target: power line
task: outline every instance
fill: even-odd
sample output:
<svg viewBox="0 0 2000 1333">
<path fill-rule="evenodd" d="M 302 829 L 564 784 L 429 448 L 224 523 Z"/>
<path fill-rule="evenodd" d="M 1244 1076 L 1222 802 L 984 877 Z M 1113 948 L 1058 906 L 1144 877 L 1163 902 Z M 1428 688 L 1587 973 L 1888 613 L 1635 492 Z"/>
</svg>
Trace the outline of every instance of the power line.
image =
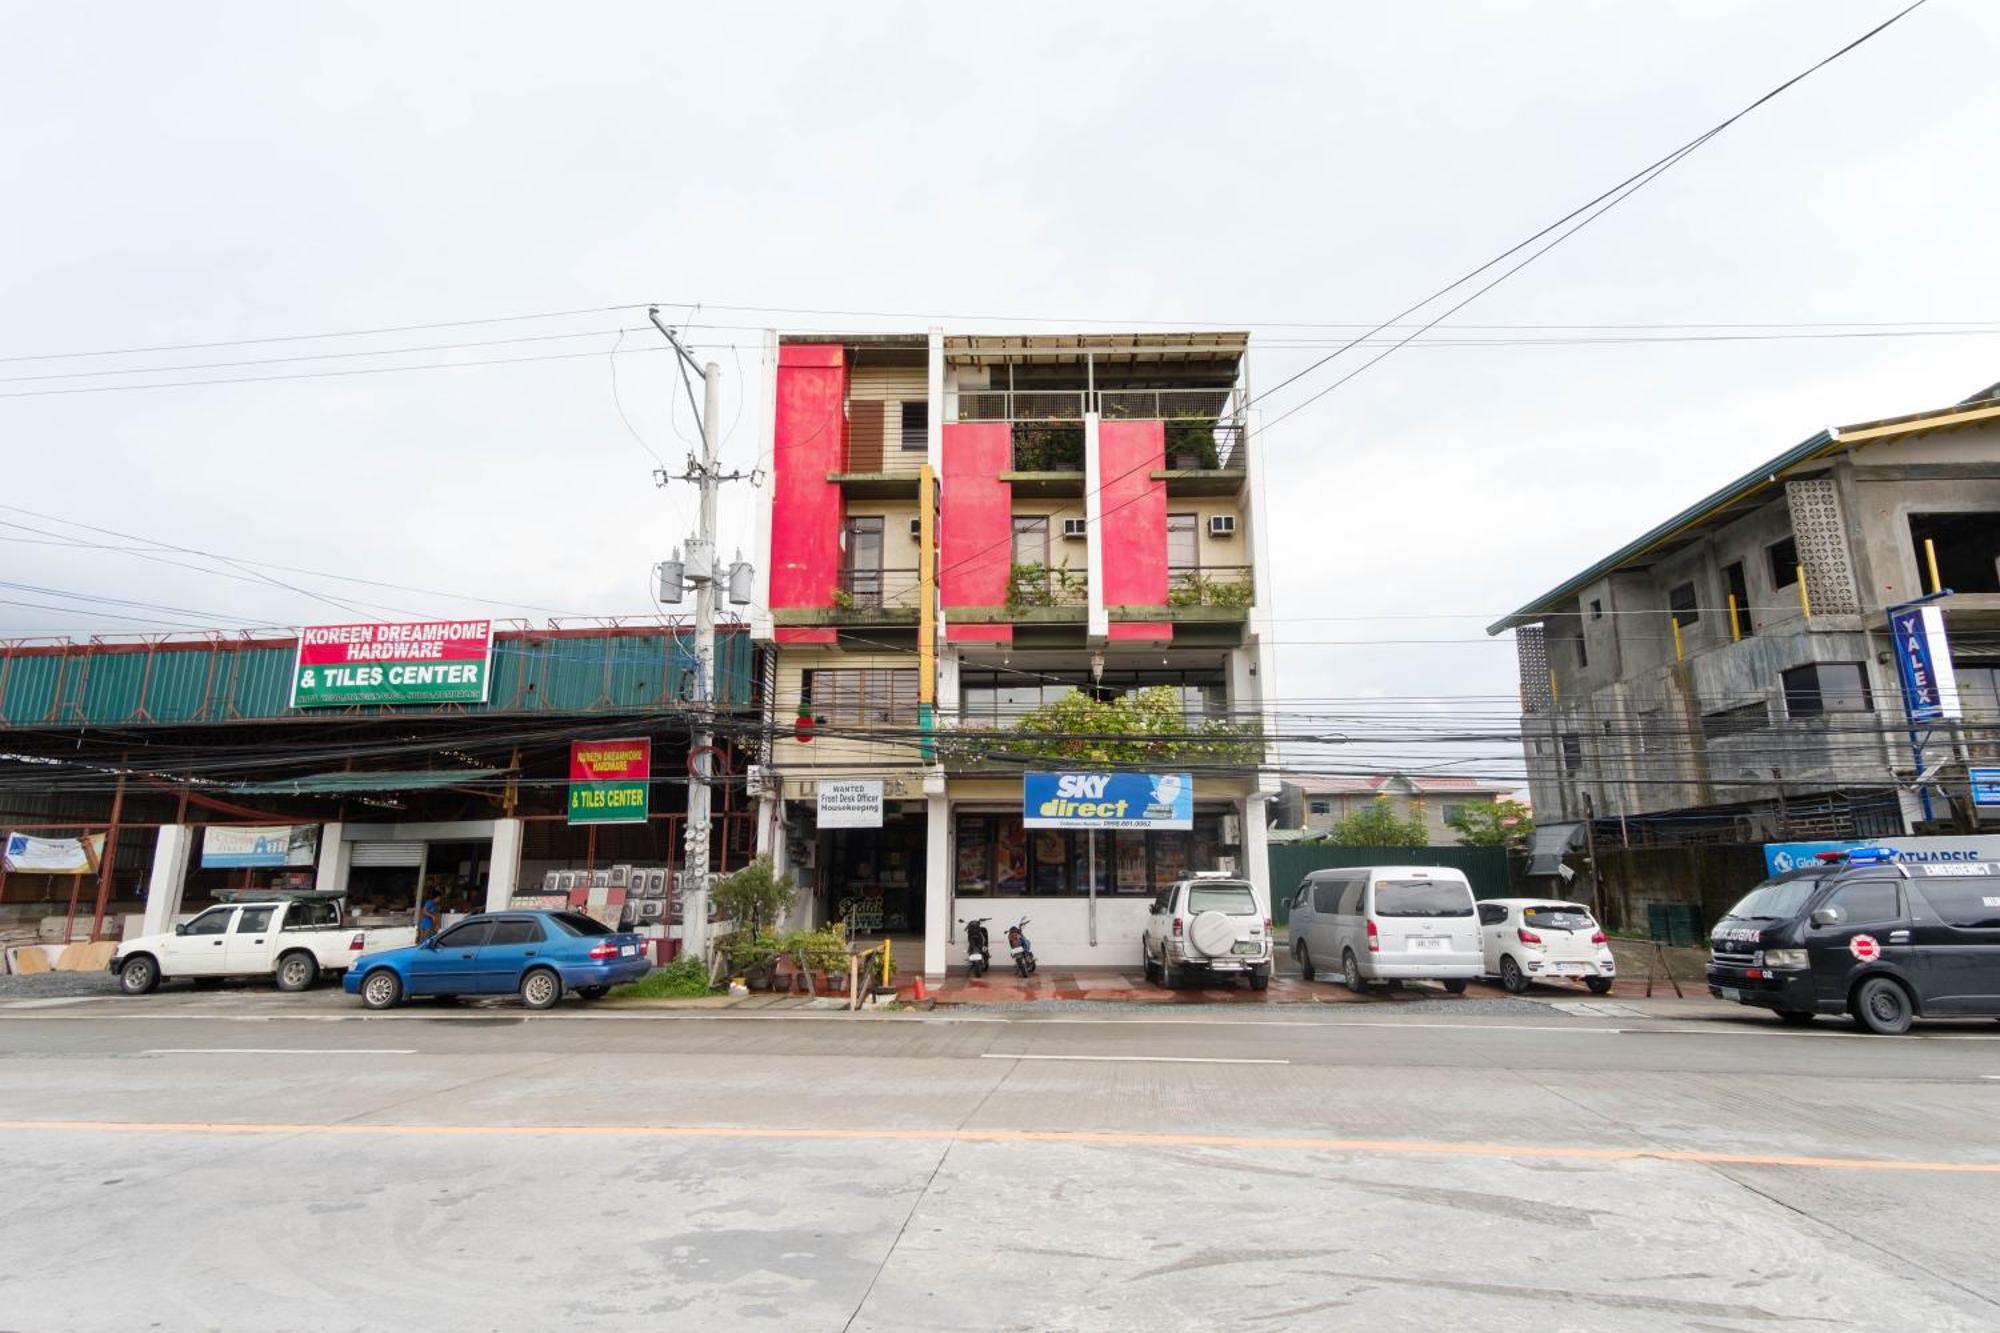
<svg viewBox="0 0 2000 1333">
<path fill-rule="evenodd" d="M 1401 321 L 1576 219 L 1582 219 L 1477 292 L 1411 332 L 1403 340 L 1268 423 L 1273 426 L 1358 375 L 1529 264 L 1607 212 L 1744 117 L 1834 61 L 1856 49 L 1928 1 L 1917 0 L 1867 32 L 1767 92 L 1706 131 L 1410 307 L 1392 317 Z M 1291 385 L 1341 354 L 1337 350 L 1252 398 L 1251 405 Z M 1366 337 L 1383 331 L 1379 325 Z"/>
</svg>

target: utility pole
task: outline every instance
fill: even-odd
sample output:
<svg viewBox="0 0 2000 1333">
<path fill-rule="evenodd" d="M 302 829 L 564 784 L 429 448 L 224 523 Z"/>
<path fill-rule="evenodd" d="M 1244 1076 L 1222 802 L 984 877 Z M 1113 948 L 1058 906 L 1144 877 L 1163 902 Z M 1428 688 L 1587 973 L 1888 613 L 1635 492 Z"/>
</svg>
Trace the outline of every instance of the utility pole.
<svg viewBox="0 0 2000 1333">
<path fill-rule="evenodd" d="M 715 699 L 715 649 L 718 602 L 716 543 L 717 493 L 722 482 L 744 479 L 745 473 L 720 474 L 717 467 L 720 421 L 720 366 L 713 361 L 699 365 L 653 307 L 648 316 L 673 346 L 692 408 L 694 395 L 687 374 L 692 369 L 704 382 L 703 402 L 696 414 L 701 436 L 701 455 L 676 479 L 661 470 L 654 475 L 659 486 L 678 479 L 696 484 L 699 495 L 697 532 L 686 540 L 684 561 L 679 554 L 658 567 L 661 602 L 679 603 L 683 581 L 695 591 L 695 659 L 692 697 L 688 702 L 694 716 L 691 738 L 687 816 L 684 828 L 685 874 L 693 884 L 705 887 L 709 879 L 712 794 Z M 739 605 L 748 601 L 750 566 L 739 558 L 725 572 L 730 600 Z"/>
</svg>

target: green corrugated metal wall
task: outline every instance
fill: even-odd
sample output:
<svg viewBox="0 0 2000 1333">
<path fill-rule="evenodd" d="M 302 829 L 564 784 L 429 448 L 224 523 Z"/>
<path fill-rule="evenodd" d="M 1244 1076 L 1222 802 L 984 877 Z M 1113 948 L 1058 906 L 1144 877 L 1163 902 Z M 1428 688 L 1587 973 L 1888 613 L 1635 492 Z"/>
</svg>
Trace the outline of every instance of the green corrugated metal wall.
<svg viewBox="0 0 2000 1333">
<path fill-rule="evenodd" d="M 1510 885 L 1506 850 L 1498 847 L 1368 847 L 1325 845 L 1275 844 L 1268 847 L 1274 919 L 1282 925 L 1288 918 L 1289 898 L 1306 875 L 1315 870 L 1358 866 L 1399 865 L 1452 867 L 1464 871 L 1477 899 L 1509 897 Z"/>
<path fill-rule="evenodd" d="M 75 646 L 67 650 L 21 649 L 0 651 L 0 729 L 71 725 L 226 722 L 297 716 L 288 707 L 295 648 L 286 646 Z M 672 706 L 692 692 L 691 636 L 663 634 L 509 635 L 495 639 L 491 703 L 459 709 L 358 710 L 364 712 L 566 713 L 631 712 Z M 723 707 L 748 708 L 754 700 L 755 650 L 745 633 L 717 636 L 717 696 Z"/>
</svg>

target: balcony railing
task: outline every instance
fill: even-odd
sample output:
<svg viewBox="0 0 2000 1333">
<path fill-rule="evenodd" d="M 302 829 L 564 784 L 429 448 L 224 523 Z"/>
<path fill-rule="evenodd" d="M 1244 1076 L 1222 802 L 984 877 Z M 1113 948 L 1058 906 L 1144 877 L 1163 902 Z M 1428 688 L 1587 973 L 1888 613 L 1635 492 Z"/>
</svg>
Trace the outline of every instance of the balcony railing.
<svg viewBox="0 0 2000 1333">
<path fill-rule="evenodd" d="M 1014 471 L 1082 471 L 1083 418 L 1094 402 L 1104 420 L 1160 420 L 1166 423 L 1166 466 L 1179 471 L 1229 469 L 1238 466 L 1244 430 L 1242 419 L 1228 410 L 1232 391 L 1220 389 L 1104 389 L 1093 393 L 1083 390 L 963 390 L 958 397 L 958 421 L 1013 422 Z"/>
<path fill-rule="evenodd" d="M 915 568 L 848 568 L 840 571 L 835 599 L 838 610 L 916 610 L 919 606 L 919 570 Z"/>
<path fill-rule="evenodd" d="M 1179 607 L 1197 607 L 1248 608 L 1254 599 L 1254 586 L 1251 565 L 1170 569 L 1168 605 Z"/>
<path fill-rule="evenodd" d="M 1007 605 L 1011 609 L 1085 607 L 1088 603 L 1088 581 L 1084 571 L 1064 565 L 1053 566 L 1037 563 L 1016 563 L 1011 567 Z"/>
</svg>

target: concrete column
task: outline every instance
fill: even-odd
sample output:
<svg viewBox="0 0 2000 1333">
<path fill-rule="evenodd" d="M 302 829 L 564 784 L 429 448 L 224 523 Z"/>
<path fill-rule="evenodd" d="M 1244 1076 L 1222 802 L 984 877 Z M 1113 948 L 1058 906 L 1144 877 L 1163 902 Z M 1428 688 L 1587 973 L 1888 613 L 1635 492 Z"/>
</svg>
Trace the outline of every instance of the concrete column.
<svg viewBox="0 0 2000 1333">
<path fill-rule="evenodd" d="M 1267 915 L 1273 915 L 1267 837 L 1265 799 L 1260 793 L 1252 793 L 1241 802 L 1242 833 L 1239 871 L 1255 886 L 1264 906 Z"/>
<path fill-rule="evenodd" d="M 345 894 L 347 888 L 351 859 L 351 845 L 342 839 L 343 823 L 329 822 L 321 826 L 318 866 L 314 887 L 321 892 Z"/>
<path fill-rule="evenodd" d="M 512 896 L 517 892 L 523 851 L 524 822 L 517 818 L 495 819 L 489 863 L 489 881 L 485 911 L 498 911 L 508 908 Z"/>
<path fill-rule="evenodd" d="M 682 953 L 707 960 L 709 942 L 708 903 L 710 891 L 705 887 L 687 889 L 684 895 L 681 944 Z"/>
<path fill-rule="evenodd" d="M 195 833 L 193 826 L 177 824 L 159 827 L 145 902 L 143 934 L 150 935 L 169 932 L 181 906 Z"/>
<path fill-rule="evenodd" d="M 926 888 L 926 928 L 923 963 L 926 979 L 943 979 L 948 965 L 949 950 L 955 935 L 955 924 L 952 918 L 952 870 L 950 852 L 948 798 L 941 792 L 927 797 Z"/>
<path fill-rule="evenodd" d="M 1092 409 L 1084 415 L 1087 606 L 1087 641 L 1093 645 L 1102 645 L 1108 640 L 1108 612 L 1102 586 L 1104 559 L 1102 532 L 1103 507 L 1100 494 L 1103 481 L 1100 459 L 1100 415 Z M 1052 544 L 1062 536 L 1059 531 L 1048 534 Z"/>
</svg>

